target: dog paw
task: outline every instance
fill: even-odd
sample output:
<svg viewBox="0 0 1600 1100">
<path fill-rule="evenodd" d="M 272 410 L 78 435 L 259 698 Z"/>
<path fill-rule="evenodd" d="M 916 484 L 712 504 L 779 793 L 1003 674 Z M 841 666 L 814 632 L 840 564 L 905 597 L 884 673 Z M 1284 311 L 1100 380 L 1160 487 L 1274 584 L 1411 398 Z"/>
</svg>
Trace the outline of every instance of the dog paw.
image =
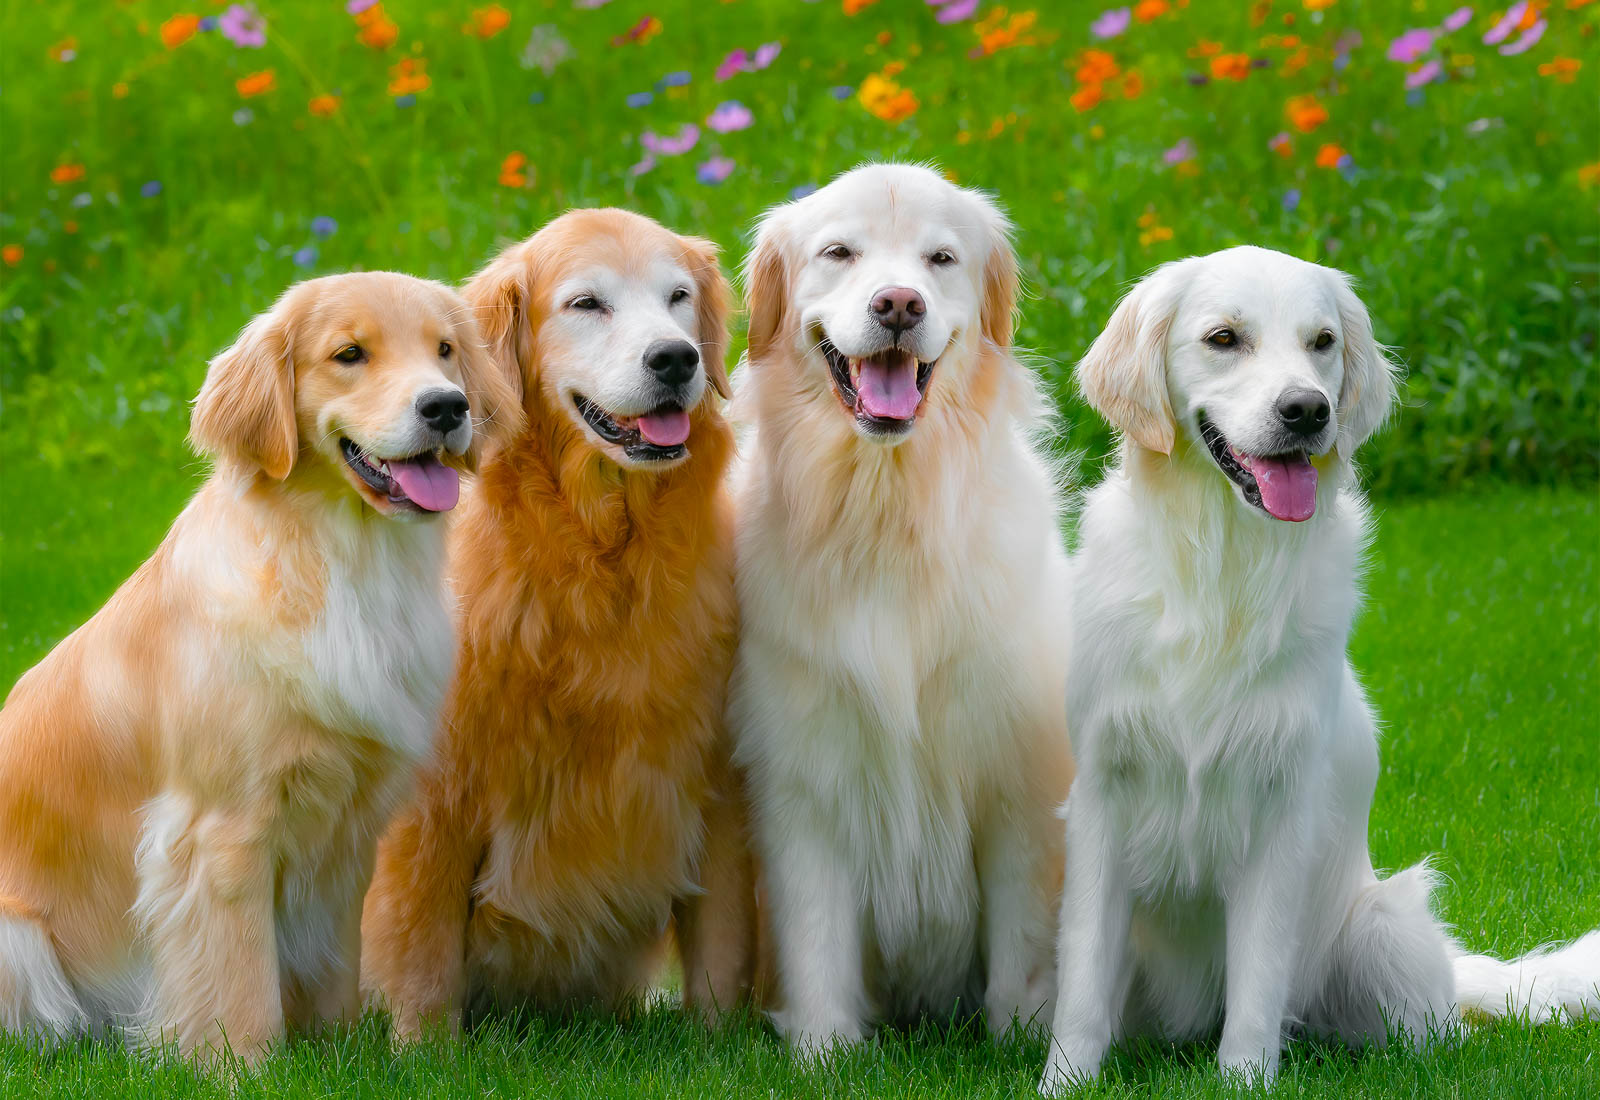
<svg viewBox="0 0 1600 1100">
<path fill-rule="evenodd" d="M 1219 1056 L 1219 1067 L 1224 1077 L 1247 1088 L 1270 1088 L 1276 1079 L 1279 1060 L 1276 1051 L 1269 1054 L 1257 1052 L 1252 1056 L 1231 1056 L 1224 1054 Z"/>
<path fill-rule="evenodd" d="M 1102 1045 L 1097 1051 L 1095 1043 L 1079 1040 L 1070 1040 L 1066 1042 L 1053 1042 L 1049 1059 L 1038 1086 L 1041 1096 L 1061 1096 L 1091 1084 L 1098 1075 L 1105 1051 Z"/>
</svg>

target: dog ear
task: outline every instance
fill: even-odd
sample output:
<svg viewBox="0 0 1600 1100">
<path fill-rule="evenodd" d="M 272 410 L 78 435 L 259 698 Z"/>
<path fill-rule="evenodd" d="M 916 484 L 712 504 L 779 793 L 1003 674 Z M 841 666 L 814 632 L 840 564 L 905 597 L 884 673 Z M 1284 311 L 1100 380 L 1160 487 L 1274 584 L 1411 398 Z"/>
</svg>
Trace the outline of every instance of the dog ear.
<svg viewBox="0 0 1600 1100">
<path fill-rule="evenodd" d="M 991 199 L 980 192 L 971 191 L 983 208 L 983 219 L 987 227 L 988 251 L 983 272 L 983 287 L 981 309 L 981 327 L 984 337 L 995 346 L 1006 348 L 1012 345 L 1014 336 L 1016 305 L 1020 289 L 1020 275 L 1012 239 L 1012 227 L 1005 215 Z"/>
<path fill-rule="evenodd" d="M 520 368 L 492 350 L 483 338 L 474 315 L 475 310 L 450 288 L 441 286 L 449 314 L 456 322 L 457 364 L 473 418 L 473 430 L 470 444 L 464 457 L 469 470 L 476 473 L 486 447 L 511 437 L 523 427 L 526 418 L 522 407 Z"/>
<path fill-rule="evenodd" d="M 300 446 L 294 404 L 294 374 L 289 333 L 290 299 L 287 293 L 270 311 L 253 319 L 233 344 L 210 361 L 206 377 L 196 399 L 191 419 L 190 438 L 197 450 L 214 457 L 257 468 L 278 481 L 287 478 L 295 464 Z"/>
<path fill-rule="evenodd" d="M 1166 338 L 1177 307 L 1175 264 L 1168 264 L 1148 276 L 1123 298 L 1107 325 L 1075 369 L 1078 383 L 1085 400 L 1114 426 L 1139 445 L 1162 454 L 1170 454 L 1175 443 L 1175 420 L 1167 394 L 1166 367 Z"/>
<path fill-rule="evenodd" d="M 460 293 L 471 308 L 488 357 L 492 360 L 500 377 L 510 389 L 513 404 L 520 410 L 526 399 L 527 371 L 532 359 L 532 322 L 530 314 L 532 283 L 530 242 L 525 242 L 501 252 L 466 283 Z"/>
<path fill-rule="evenodd" d="M 1356 294 L 1347 275 L 1339 272 L 1336 296 L 1343 337 L 1343 376 L 1338 406 L 1339 433 L 1337 447 L 1340 457 L 1349 460 L 1359 446 L 1377 430 L 1387 418 L 1397 397 L 1396 368 L 1385 348 L 1376 341 L 1368 310 Z"/>
<path fill-rule="evenodd" d="M 763 358 L 771 352 L 783 329 L 790 296 L 786 255 L 787 245 L 787 227 L 781 217 L 784 207 L 766 214 L 757 232 L 754 246 L 746 262 L 743 279 L 749 317 L 746 361 L 751 362 Z"/>
<path fill-rule="evenodd" d="M 731 397 L 726 361 L 729 338 L 728 326 L 732 303 L 731 288 L 718 263 L 719 248 L 715 243 L 701 238 L 686 237 L 681 239 L 695 282 L 696 324 L 702 363 L 709 383 L 725 400 Z"/>
</svg>

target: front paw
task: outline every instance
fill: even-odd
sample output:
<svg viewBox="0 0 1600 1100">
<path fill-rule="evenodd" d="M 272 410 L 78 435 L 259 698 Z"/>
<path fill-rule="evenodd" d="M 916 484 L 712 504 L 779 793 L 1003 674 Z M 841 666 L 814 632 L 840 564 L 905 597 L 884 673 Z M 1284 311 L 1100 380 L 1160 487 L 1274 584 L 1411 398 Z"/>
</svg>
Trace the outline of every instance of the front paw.
<svg viewBox="0 0 1600 1100">
<path fill-rule="evenodd" d="M 1219 1066 L 1223 1076 L 1248 1088 L 1270 1088 L 1277 1077 L 1279 1058 L 1277 1051 L 1257 1051 L 1247 1055 L 1234 1054 L 1225 1050 L 1219 1053 Z"/>
<path fill-rule="evenodd" d="M 807 1063 L 824 1063 L 848 1051 L 866 1038 L 865 1030 L 858 1021 L 844 1019 L 799 1021 L 785 1018 L 780 1014 L 773 1020 L 796 1059 Z"/>
<path fill-rule="evenodd" d="M 1088 1085 L 1097 1078 L 1108 1049 L 1108 1043 L 1089 1036 L 1067 1036 L 1052 1039 L 1049 1058 L 1038 1088 L 1041 1095 L 1056 1096 Z"/>
<path fill-rule="evenodd" d="M 1047 981 L 1031 981 L 1023 985 L 1001 989 L 991 988 L 985 996 L 985 1016 L 991 1038 L 1000 1041 L 1016 1033 L 1025 1033 L 1049 1023 L 1054 1014 L 1054 980 Z"/>
</svg>

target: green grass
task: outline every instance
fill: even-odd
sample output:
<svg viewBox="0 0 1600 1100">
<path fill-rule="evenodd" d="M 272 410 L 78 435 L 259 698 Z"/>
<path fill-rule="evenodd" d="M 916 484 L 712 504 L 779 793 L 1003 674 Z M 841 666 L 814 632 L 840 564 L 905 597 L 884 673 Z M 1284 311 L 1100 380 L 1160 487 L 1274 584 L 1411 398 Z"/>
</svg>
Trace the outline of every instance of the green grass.
<svg viewBox="0 0 1600 1100">
<path fill-rule="evenodd" d="M 1600 508 L 1592 492 L 1515 489 L 1383 505 L 1369 593 L 1352 651 L 1387 728 L 1371 835 L 1375 861 L 1394 869 L 1434 852 L 1446 877 L 1441 910 L 1470 947 L 1509 955 L 1600 926 L 1600 669 L 1598 665 Z M 377 1018 L 353 1034 L 294 1043 L 236 1089 L 238 1097 L 697 1096 L 1029 1096 L 1045 1052 L 1039 1038 L 995 1049 L 971 1025 L 889 1035 L 824 1072 L 806 1071 L 788 1060 L 774 1035 L 755 1018 L 743 1018 L 710 1035 L 658 1007 L 631 1021 L 536 1022 L 527 1028 L 493 1027 L 461 1044 L 440 1042 L 392 1056 Z M 1509 1022 L 1474 1032 L 1458 1049 L 1352 1055 L 1341 1049 L 1297 1043 L 1284 1062 L 1283 1090 L 1310 1096 L 1374 1095 L 1584 1097 L 1600 1094 L 1600 1023 L 1537 1029 Z M 90 1043 L 43 1057 L 0 1038 L 0 1096 L 228 1096 L 227 1089 L 177 1062 L 143 1062 Z M 1223 1094 L 1210 1047 L 1145 1047 L 1118 1055 L 1107 1072 L 1106 1093 L 1196 1097 Z M 139 529 L 119 563 L 104 554 L 41 553 L 31 585 L 88 605 L 141 553 Z M 62 525 L 65 541 L 105 518 L 88 513 Z M 8 653 L 12 666 L 31 654 Z"/>
</svg>

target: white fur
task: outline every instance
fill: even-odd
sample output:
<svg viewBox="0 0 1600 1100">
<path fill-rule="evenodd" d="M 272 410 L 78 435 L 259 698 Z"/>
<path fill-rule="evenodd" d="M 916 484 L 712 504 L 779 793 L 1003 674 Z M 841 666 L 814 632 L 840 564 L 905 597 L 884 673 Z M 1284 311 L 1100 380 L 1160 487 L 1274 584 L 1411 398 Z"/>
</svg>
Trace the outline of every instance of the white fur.
<svg viewBox="0 0 1600 1100">
<path fill-rule="evenodd" d="M 1060 989 L 1043 1092 L 1095 1076 L 1111 1043 L 1138 1034 L 1188 1039 L 1220 1028 L 1223 1070 L 1270 1081 L 1288 1025 L 1358 1044 L 1384 1042 L 1396 1026 L 1415 1044 L 1454 1026 L 1457 968 L 1478 974 L 1476 1004 L 1494 1012 L 1531 1001 L 1527 987 L 1553 983 L 1575 1004 L 1595 955 L 1559 954 L 1523 969 L 1541 971 L 1541 981 L 1519 984 L 1494 966 L 1466 961 L 1428 904 L 1435 877 L 1425 864 L 1379 879 L 1367 849 L 1368 815 L 1379 766 L 1375 720 L 1344 651 L 1359 598 L 1357 580 L 1370 522 L 1347 458 L 1387 412 L 1394 385 L 1363 308 L 1339 273 L 1265 250 L 1245 247 L 1164 267 L 1133 291 L 1079 368 L 1087 396 L 1127 432 L 1120 463 L 1088 497 L 1073 567 L 1068 707 L 1080 770 L 1066 807 L 1067 869 L 1059 945 Z M 1272 400 L 1290 386 L 1315 386 L 1339 398 L 1336 417 L 1311 450 L 1322 453 L 1315 515 L 1304 524 L 1279 521 L 1247 502 L 1198 439 L 1199 410 L 1248 450 L 1273 442 Z M 1202 340 L 1223 322 L 1249 337 L 1237 355 L 1219 356 Z M 1338 339 L 1324 354 L 1310 346 L 1323 329 Z"/>
<path fill-rule="evenodd" d="M 1029 443 L 1041 408 L 1031 375 L 999 348 L 1000 398 L 987 414 L 964 407 L 985 341 L 979 326 L 986 260 L 1007 244 L 1004 222 L 988 201 L 923 169 L 874 165 L 766 217 L 754 262 L 777 261 L 786 273 L 784 309 L 796 317 L 772 352 L 749 363 L 736 407 L 758 424 L 739 475 L 737 545 L 742 637 L 730 696 L 730 724 L 752 785 L 754 829 L 766 879 L 783 1006 L 775 1018 L 786 1038 L 808 1052 L 858 1040 L 878 1021 L 986 1006 L 993 1030 L 1046 1017 L 1051 988 L 1049 887 L 1038 886 L 1039 853 L 1051 850 L 1049 808 L 1062 792 L 1048 793 L 1035 756 L 1043 743 L 1066 755 L 1062 718 L 1064 560 L 1051 471 Z M 862 437 L 833 392 L 814 342 L 819 328 L 850 355 L 871 352 L 858 328 L 874 289 L 885 284 L 912 286 L 924 295 L 929 310 L 921 328 L 941 343 L 916 352 L 939 365 L 913 431 L 890 447 Z M 837 240 L 848 240 L 860 263 L 854 272 L 818 254 Z M 925 256 L 933 248 L 952 248 L 958 264 L 932 272 Z"/>
</svg>

